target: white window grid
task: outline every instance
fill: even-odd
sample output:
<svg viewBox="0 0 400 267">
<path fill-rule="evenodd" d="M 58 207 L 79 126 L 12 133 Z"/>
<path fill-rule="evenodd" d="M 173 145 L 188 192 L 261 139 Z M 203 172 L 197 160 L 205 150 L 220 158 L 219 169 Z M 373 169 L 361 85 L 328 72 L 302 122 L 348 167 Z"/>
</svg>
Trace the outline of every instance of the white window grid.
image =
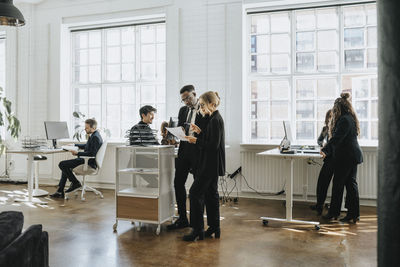
<svg viewBox="0 0 400 267">
<path fill-rule="evenodd" d="M 72 32 L 72 69 L 73 73 L 71 82 L 73 111 L 80 111 L 88 117 L 96 117 L 100 127 L 106 128 L 110 130 L 112 134 L 111 138 L 119 139 L 124 137 L 127 131 L 140 120 L 139 111 L 140 107 L 147 104 L 151 105 L 157 109 L 157 114 L 153 123 L 152 127 L 158 130 L 165 116 L 165 23 L 155 23 L 144 25 L 115 27 L 96 30 L 85 30 Z M 155 59 L 151 62 L 143 60 L 141 54 L 142 46 L 150 43 L 141 41 L 141 32 L 149 28 L 153 28 L 153 42 Z M 76 49 L 74 41 L 78 35 L 83 34 L 83 35 L 96 32 L 100 33 L 101 45 Z M 86 68 L 90 70 L 82 73 L 88 77 L 91 68 L 101 68 L 100 77 L 93 80 L 86 78 L 77 81 L 75 78 L 76 73 L 75 68 Z M 142 72 L 143 64 L 154 64 L 154 75 L 151 77 L 145 77 Z M 76 65 L 76 52 L 80 52 L 83 50 L 88 50 L 86 54 L 88 58 L 83 64 Z M 77 89 L 85 91 L 87 100 L 85 104 L 77 103 L 75 99 L 77 91 Z M 96 61 L 93 65 L 88 56 L 92 50 L 100 50 L 100 59 L 93 57 Z M 109 103 L 106 91 L 116 89 L 116 94 L 111 96 L 120 100 L 116 102 Z M 150 89 L 154 89 L 153 99 L 143 99 L 144 89 Z M 129 41 L 123 40 L 122 31 L 131 31 L 133 34 L 133 41 Z M 124 49 L 130 47 L 134 50 L 132 54 L 133 60 L 123 56 Z M 96 100 L 89 96 L 90 91 L 96 89 L 100 91 L 100 100 Z M 122 91 L 128 91 L 124 88 L 131 88 L 131 100 L 126 100 Z M 111 66 L 114 68 L 114 73 L 118 73 L 118 77 L 111 77 L 106 75 Z M 119 42 L 114 43 L 115 39 L 107 42 L 107 35 L 114 33 L 114 37 L 119 38 Z M 131 68 L 127 70 L 128 75 L 123 75 L 124 66 L 131 64 Z M 106 58 L 112 52 L 118 60 L 112 57 Z M 73 125 L 77 125 L 79 122 L 72 118 Z M 115 114 L 110 114 L 113 109 Z M 129 115 L 125 114 L 129 111 Z"/>
<path fill-rule="evenodd" d="M 356 69 L 346 69 L 344 65 L 344 18 L 343 9 L 349 6 L 336 6 L 339 26 L 337 30 L 338 36 L 338 49 L 337 53 L 341 55 L 338 59 L 338 69 L 335 71 L 325 71 L 316 69 L 317 64 L 314 63 L 314 72 L 296 72 L 296 35 L 290 34 L 291 42 L 291 51 L 295 51 L 291 55 L 291 72 L 286 75 L 279 75 L 279 78 L 287 78 L 290 83 L 290 98 L 288 102 L 290 115 L 288 119 L 292 127 L 295 139 L 300 142 L 309 142 L 309 138 L 304 139 L 296 138 L 297 132 L 297 122 L 302 120 L 296 120 L 296 105 L 297 101 L 296 94 L 296 80 L 305 78 L 318 79 L 322 76 L 331 77 L 336 77 L 337 81 L 337 86 L 335 94 L 335 98 L 319 98 L 313 99 L 314 105 L 314 127 L 313 139 L 317 138 L 324 122 L 324 116 L 317 117 L 317 107 L 319 101 L 332 101 L 332 105 L 334 100 L 338 96 L 342 90 L 347 88 L 342 88 L 342 82 L 343 76 L 351 74 L 358 75 L 364 75 L 368 74 L 376 76 L 377 71 L 376 67 Z M 251 16 L 271 15 L 273 12 L 247 16 L 247 36 L 250 36 L 250 40 L 247 43 L 247 50 L 250 56 L 247 66 L 248 87 L 250 89 L 246 95 L 248 103 L 245 110 L 251 117 L 251 81 L 255 81 L 265 79 L 273 79 L 277 78 L 277 74 L 272 72 L 252 72 L 251 67 L 251 55 L 256 55 L 251 50 L 251 35 L 255 35 L 251 30 Z M 256 138 L 255 141 L 251 135 L 252 131 L 252 123 L 259 121 L 271 122 L 275 120 L 258 120 L 250 117 L 250 124 L 247 128 L 248 130 L 245 136 L 246 141 L 255 142 L 278 142 L 280 139 L 262 138 Z M 371 132 L 371 123 L 377 124 L 378 119 L 369 117 L 368 120 L 368 140 L 370 140 Z M 365 10 L 377 8 L 375 4 L 356 4 L 353 6 L 362 6 Z M 291 21 L 291 32 L 296 34 L 296 25 Z M 289 12 L 289 19 L 295 17 L 295 10 Z M 311 8 L 306 10 L 315 10 L 332 9 L 331 8 Z M 371 23 L 364 27 L 366 28 L 375 26 Z M 376 45 L 366 46 L 366 48 L 376 48 Z M 369 103 L 378 99 L 376 98 L 370 98 Z M 371 114 L 371 105 L 369 104 L 369 114 Z M 316 27 L 316 32 L 321 30 Z M 366 59 L 363 64 L 366 66 Z M 313 38 L 315 43 L 317 38 Z M 316 43 L 313 47 L 317 48 Z M 269 133 L 272 130 L 268 129 Z M 364 43 L 367 44 L 366 40 Z"/>
</svg>

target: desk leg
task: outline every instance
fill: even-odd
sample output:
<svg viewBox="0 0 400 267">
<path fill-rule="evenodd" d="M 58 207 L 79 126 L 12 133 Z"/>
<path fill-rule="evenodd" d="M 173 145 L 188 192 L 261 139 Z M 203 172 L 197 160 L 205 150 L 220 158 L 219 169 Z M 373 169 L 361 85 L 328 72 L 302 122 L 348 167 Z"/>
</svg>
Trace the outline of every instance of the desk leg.
<svg viewBox="0 0 400 267">
<path fill-rule="evenodd" d="M 32 164 L 33 162 L 33 154 L 31 153 L 28 154 L 27 165 L 27 174 L 28 190 L 28 194 L 29 202 L 32 202 L 33 182 Z"/>
<path fill-rule="evenodd" d="M 286 176 L 286 219 L 291 222 L 292 218 L 293 198 L 293 186 L 294 164 L 294 160 L 292 157 L 290 160 L 290 174 Z"/>
</svg>

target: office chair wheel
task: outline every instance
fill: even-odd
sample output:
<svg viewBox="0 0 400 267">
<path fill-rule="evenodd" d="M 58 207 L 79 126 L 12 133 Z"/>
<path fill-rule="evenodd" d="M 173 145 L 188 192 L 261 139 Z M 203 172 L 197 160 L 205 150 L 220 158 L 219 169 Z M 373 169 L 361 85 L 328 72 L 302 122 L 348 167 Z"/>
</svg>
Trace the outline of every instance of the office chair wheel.
<svg viewBox="0 0 400 267">
<path fill-rule="evenodd" d="M 102 195 L 100 192 L 100 198 L 103 199 L 104 199 L 103 193 Z"/>
<path fill-rule="evenodd" d="M 319 225 L 315 225 L 315 228 L 317 231 L 320 230 L 320 226 Z"/>
<path fill-rule="evenodd" d="M 113 231 L 116 232 L 117 230 L 118 222 L 116 222 L 113 226 Z"/>
<path fill-rule="evenodd" d="M 159 235 L 161 230 L 161 225 L 158 225 L 157 229 L 156 230 L 156 235 Z"/>
<path fill-rule="evenodd" d="M 268 220 L 263 220 L 262 222 L 264 226 L 268 225 Z"/>
<path fill-rule="evenodd" d="M 84 201 L 87 199 L 84 197 L 82 197 L 81 200 Z"/>
</svg>

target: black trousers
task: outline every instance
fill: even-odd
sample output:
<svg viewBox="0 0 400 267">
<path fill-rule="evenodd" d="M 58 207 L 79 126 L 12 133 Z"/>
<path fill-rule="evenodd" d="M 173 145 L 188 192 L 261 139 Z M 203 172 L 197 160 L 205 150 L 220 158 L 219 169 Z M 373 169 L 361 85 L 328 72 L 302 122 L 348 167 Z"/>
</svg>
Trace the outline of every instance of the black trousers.
<svg viewBox="0 0 400 267">
<path fill-rule="evenodd" d="M 195 175 L 197 151 L 195 145 L 185 143 L 185 147 L 182 150 L 175 162 L 175 176 L 174 181 L 175 195 L 178 209 L 179 219 L 187 219 L 186 208 L 186 201 L 187 197 L 185 184 L 187 180 L 188 175 L 190 171 L 193 173 L 193 177 L 196 178 Z"/>
<path fill-rule="evenodd" d="M 352 217 L 356 217 L 359 216 L 359 198 L 358 185 L 356 180 L 357 172 L 357 164 L 351 164 L 353 165 L 345 164 L 335 163 L 334 172 L 332 195 L 330 207 L 329 212 L 331 215 L 338 216 L 340 213 L 343 195 L 344 187 L 346 187 L 346 206 L 348 210 L 347 214 Z"/>
<path fill-rule="evenodd" d="M 189 192 L 190 196 L 190 220 L 191 226 L 195 231 L 199 231 L 204 230 L 204 222 L 203 218 L 204 212 L 204 206 L 206 207 L 207 217 L 207 222 L 208 226 L 215 229 L 220 227 L 219 195 L 218 192 L 218 176 L 212 177 L 198 176 L 194 181 L 191 187 Z"/>
<path fill-rule="evenodd" d="M 80 158 L 76 158 L 74 159 L 61 161 L 59 164 L 59 168 L 60 168 L 62 172 L 61 179 L 60 179 L 58 191 L 61 192 L 63 191 L 66 183 L 67 179 L 69 179 L 71 183 L 79 182 L 73 173 L 72 170 L 76 167 L 80 165 L 84 164 L 84 159 Z"/>
<path fill-rule="evenodd" d="M 318 206 L 322 208 L 325 202 L 329 185 L 332 179 L 332 177 L 334 173 L 334 167 L 333 160 L 325 160 L 319 174 L 317 185 L 316 194 L 317 192 L 317 206 Z"/>
</svg>

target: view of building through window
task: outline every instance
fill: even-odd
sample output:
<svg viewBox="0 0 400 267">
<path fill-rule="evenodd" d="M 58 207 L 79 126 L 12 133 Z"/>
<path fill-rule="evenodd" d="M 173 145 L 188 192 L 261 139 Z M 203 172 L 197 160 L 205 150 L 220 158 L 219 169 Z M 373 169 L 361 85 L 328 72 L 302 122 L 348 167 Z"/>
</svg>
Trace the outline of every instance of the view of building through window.
<svg viewBox="0 0 400 267">
<path fill-rule="evenodd" d="M 332 7 L 249 14 L 247 18 L 248 24 L 248 66 L 247 70 L 248 97 L 244 106 L 248 107 L 245 111 L 249 117 L 248 132 L 244 139 L 251 141 L 267 141 L 280 140 L 284 135 L 282 124 L 283 119 L 291 122 L 295 140 L 316 140 L 323 125 L 326 111 L 332 107 L 335 98 L 339 97 L 341 91 L 348 91 L 352 93 L 352 102 L 359 118 L 361 127 L 361 140 L 377 140 L 377 46 L 376 19 L 376 3 Z"/>
<path fill-rule="evenodd" d="M 123 138 L 129 129 L 140 120 L 139 113 L 139 108 L 144 105 L 151 105 L 158 109 L 152 128 L 159 129 L 162 121 L 165 120 L 165 38 L 165 22 L 145 25 L 116 27 L 92 30 L 81 30 L 72 32 L 72 66 L 73 80 L 71 89 L 73 90 L 73 110 L 81 112 L 87 116 L 96 119 L 101 127 L 110 129 L 112 138 Z"/>
</svg>

